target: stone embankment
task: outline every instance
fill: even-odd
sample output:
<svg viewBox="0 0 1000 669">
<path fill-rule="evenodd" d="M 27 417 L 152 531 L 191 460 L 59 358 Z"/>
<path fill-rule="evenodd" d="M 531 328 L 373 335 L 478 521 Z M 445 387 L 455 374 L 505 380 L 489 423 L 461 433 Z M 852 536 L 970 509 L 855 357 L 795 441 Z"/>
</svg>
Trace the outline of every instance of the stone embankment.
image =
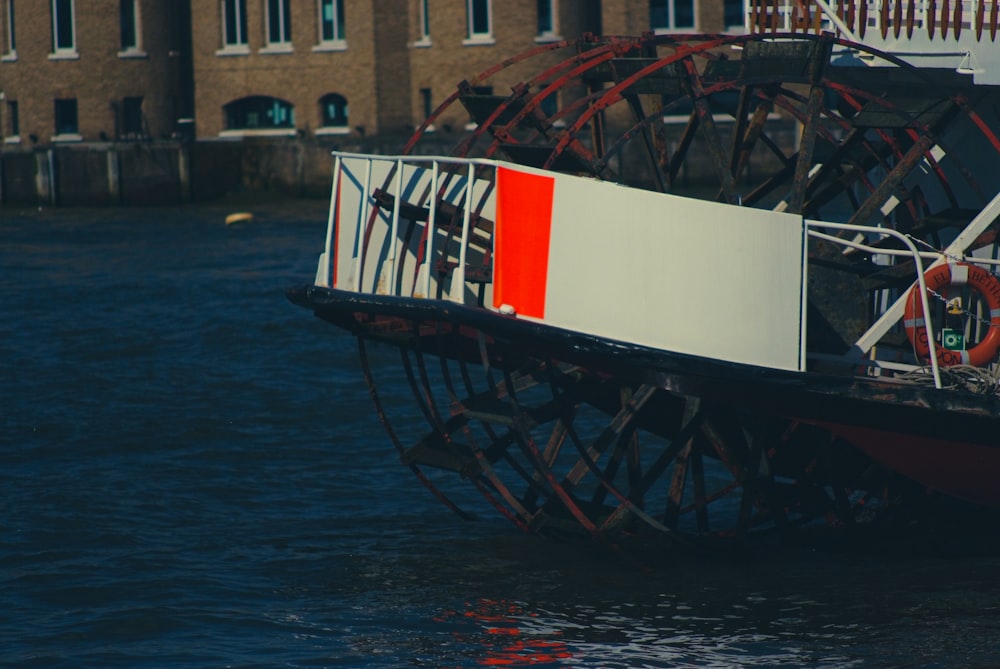
<svg viewBox="0 0 1000 669">
<path fill-rule="evenodd" d="M 281 140 L 203 141 L 185 143 L 169 141 L 76 143 L 24 149 L 14 146 L 0 151 L 0 206 L 82 206 L 163 205 L 209 201 L 223 196 L 244 193 L 267 193 L 297 197 L 326 197 L 329 192 L 332 169 L 331 150 L 388 153 L 398 153 L 400 142 L 363 140 L 350 144 L 330 145 L 298 138 Z M 442 145 L 439 151 L 447 153 L 451 147 Z"/>
</svg>

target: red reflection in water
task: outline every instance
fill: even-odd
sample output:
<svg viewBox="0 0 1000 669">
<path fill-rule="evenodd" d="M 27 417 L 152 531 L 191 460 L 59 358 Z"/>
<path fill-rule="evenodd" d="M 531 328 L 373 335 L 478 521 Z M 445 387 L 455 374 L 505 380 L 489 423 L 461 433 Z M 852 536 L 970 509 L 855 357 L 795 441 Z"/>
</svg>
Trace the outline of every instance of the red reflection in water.
<svg viewBox="0 0 1000 669">
<path fill-rule="evenodd" d="M 565 643 L 541 637 L 522 628 L 520 624 L 523 619 L 537 617 L 537 614 L 527 612 L 518 604 L 502 600 L 479 599 L 465 612 L 448 612 L 438 620 L 459 616 L 483 625 L 485 635 L 477 635 L 476 641 L 487 648 L 485 655 L 477 659 L 477 664 L 492 667 L 533 667 L 546 666 L 568 668 L 568 662 L 573 657 Z"/>
</svg>

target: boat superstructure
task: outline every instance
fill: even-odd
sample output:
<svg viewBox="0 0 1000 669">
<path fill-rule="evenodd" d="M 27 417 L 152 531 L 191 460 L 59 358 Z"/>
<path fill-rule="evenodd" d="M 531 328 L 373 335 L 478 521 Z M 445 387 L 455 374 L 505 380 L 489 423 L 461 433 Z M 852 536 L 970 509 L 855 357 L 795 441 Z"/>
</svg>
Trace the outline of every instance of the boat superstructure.
<svg viewBox="0 0 1000 669">
<path fill-rule="evenodd" d="M 992 63 L 995 3 L 968 3 L 947 12 L 950 27 L 940 34 L 938 6 L 905 2 L 862 6 L 764 3 L 747 6 L 748 34 L 595 37 L 544 45 L 461 84 L 396 157 L 335 153 L 328 234 L 313 283 L 288 291 L 291 300 L 357 335 L 361 362 L 380 416 L 405 465 L 459 514 L 434 472 L 452 472 L 472 483 L 497 510 L 525 530 L 603 537 L 742 536 L 762 528 L 789 529 L 817 521 L 852 526 L 876 508 L 922 509 L 934 497 L 990 508 L 1000 504 L 1000 395 L 996 364 L 1000 341 L 997 220 L 1000 215 L 1000 108 Z M 421 156 L 421 138 L 445 109 L 463 104 L 475 125 L 450 156 Z M 372 342 L 398 349 L 397 381 L 380 386 L 385 367 L 369 362 Z M 533 73 L 500 96 L 485 86 L 509 66 Z M 935 58 L 913 59 L 903 53 L 906 39 L 925 51 L 922 40 L 951 44 Z M 401 386 L 413 391 L 402 411 L 388 400 Z"/>
</svg>

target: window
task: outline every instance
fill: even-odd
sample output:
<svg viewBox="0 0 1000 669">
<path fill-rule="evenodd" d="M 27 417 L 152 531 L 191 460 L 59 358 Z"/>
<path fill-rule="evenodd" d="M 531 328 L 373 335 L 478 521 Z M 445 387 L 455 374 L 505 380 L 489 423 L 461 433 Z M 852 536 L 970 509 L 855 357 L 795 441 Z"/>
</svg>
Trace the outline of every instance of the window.
<svg viewBox="0 0 1000 669">
<path fill-rule="evenodd" d="M 433 112 L 432 97 L 432 89 L 428 88 L 420 88 L 420 94 L 422 109 L 423 120 L 429 118 Z"/>
<path fill-rule="evenodd" d="M 724 15 L 725 27 L 730 30 L 735 29 L 741 29 L 745 26 L 744 5 L 743 0 L 724 0 Z"/>
<path fill-rule="evenodd" d="M 239 49 L 247 46 L 246 0 L 223 0 L 223 37 L 224 49 Z"/>
<path fill-rule="evenodd" d="M 659 31 L 694 28 L 695 24 L 694 9 L 694 0 L 650 0 L 650 27 Z"/>
<path fill-rule="evenodd" d="M 319 4 L 320 16 L 320 44 L 328 44 L 341 45 L 345 39 L 345 32 L 344 11 L 343 0 L 320 0 Z"/>
<path fill-rule="evenodd" d="M 537 0 L 537 34 L 536 41 L 558 40 L 557 19 L 557 13 L 556 0 Z"/>
<path fill-rule="evenodd" d="M 145 136 L 142 108 L 143 97 L 125 97 L 122 102 L 121 131 L 123 139 L 137 139 Z"/>
<path fill-rule="evenodd" d="M 434 110 L 432 98 L 432 88 L 419 88 L 421 117 L 419 121 L 421 124 L 431 116 Z M 424 132 L 435 132 L 436 129 L 433 123 L 427 126 L 424 130 Z"/>
<path fill-rule="evenodd" d="M 75 31 L 74 0 L 51 0 L 52 20 L 52 33 L 53 45 L 52 54 L 58 56 L 76 56 Z"/>
<path fill-rule="evenodd" d="M 320 106 L 321 127 L 316 134 L 345 134 L 350 132 L 349 123 L 349 113 L 347 101 L 341 94 L 331 93 L 322 97 L 319 102 Z"/>
<path fill-rule="evenodd" d="M 430 44 L 429 4 L 429 0 L 420 0 L 419 6 L 420 10 L 419 20 L 420 30 L 420 36 L 417 44 Z"/>
<path fill-rule="evenodd" d="M 467 24 L 468 36 L 464 43 L 493 43 L 491 11 L 491 0 L 466 0 L 467 6 Z"/>
<path fill-rule="evenodd" d="M 77 101 L 74 97 L 73 99 L 56 99 L 54 107 L 55 117 L 55 134 L 57 137 L 70 138 L 78 138 L 79 129 L 78 124 Z"/>
<path fill-rule="evenodd" d="M 291 104 L 283 100 L 266 96 L 251 96 L 231 102 L 224 107 L 227 130 L 259 130 L 294 129 L 294 110 Z"/>
<path fill-rule="evenodd" d="M 14 4 L 14 0 L 6 0 L 4 4 L 3 22 L 4 32 L 3 55 L 4 59 L 12 60 L 16 58 L 15 21 Z"/>
<path fill-rule="evenodd" d="M 6 125 L 4 134 L 6 142 L 11 143 L 20 142 L 19 113 L 18 102 L 10 99 L 7 103 Z"/>
<path fill-rule="evenodd" d="M 539 107 L 540 111 L 547 117 L 551 117 L 558 112 L 558 93 L 554 92 L 541 100 Z"/>
<path fill-rule="evenodd" d="M 136 53 L 141 50 L 138 9 L 137 4 L 137 0 L 120 0 L 120 26 L 121 48 L 121 53 Z"/>
<path fill-rule="evenodd" d="M 267 31 L 267 41 L 269 46 L 291 47 L 291 21 L 289 0 L 267 0 L 267 13 L 266 17 Z"/>
</svg>

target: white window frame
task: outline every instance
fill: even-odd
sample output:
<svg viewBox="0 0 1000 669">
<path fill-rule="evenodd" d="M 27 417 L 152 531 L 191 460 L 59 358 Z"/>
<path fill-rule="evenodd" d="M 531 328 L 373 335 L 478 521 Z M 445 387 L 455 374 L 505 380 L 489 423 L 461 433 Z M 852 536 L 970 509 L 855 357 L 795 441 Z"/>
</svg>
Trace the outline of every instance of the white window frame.
<svg viewBox="0 0 1000 669">
<path fill-rule="evenodd" d="M 246 12 L 246 0 L 219 0 L 220 12 L 220 22 L 222 46 L 215 54 L 221 56 L 232 55 L 245 55 L 249 53 L 248 34 L 241 28 L 245 20 L 244 16 Z M 229 41 L 226 22 L 226 5 L 228 1 L 234 3 L 234 11 L 236 15 L 235 28 L 237 32 L 235 41 Z"/>
<path fill-rule="evenodd" d="M 14 9 L 15 0 L 5 0 L 3 7 L 4 11 L 3 17 L 4 23 L 4 51 L 0 56 L 0 60 L 5 61 L 17 61 L 16 36 L 14 16 L 15 16 Z"/>
<path fill-rule="evenodd" d="M 79 54 L 77 50 L 77 36 L 75 16 L 75 0 L 50 0 L 52 39 L 52 51 L 49 55 L 49 59 L 75 59 L 79 58 Z M 62 1 L 68 3 L 68 9 L 70 16 L 71 46 L 60 46 L 58 42 L 59 24 L 59 6 Z"/>
<path fill-rule="evenodd" d="M 667 4 L 667 26 L 651 26 L 655 33 L 659 34 L 676 32 L 693 31 L 697 30 L 698 16 L 698 0 L 691 0 L 692 6 L 692 25 L 678 26 L 676 20 L 676 12 L 675 5 L 678 0 L 659 0 Z"/>
<path fill-rule="evenodd" d="M 118 56 L 122 58 L 136 57 L 143 58 L 147 55 L 143 50 L 140 8 L 140 3 L 136 0 L 125 0 L 132 3 L 132 9 L 133 29 L 135 37 L 135 44 L 129 47 L 124 47 L 119 51 Z"/>
<path fill-rule="evenodd" d="M 431 37 L 429 19 L 429 0 L 418 0 L 418 25 L 420 33 L 417 41 L 413 43 L 413 46 L 422 47 L 426 47 L 431 45 Z"/>
<path fill-rule="evenodd" d="M 495 44 L 495 39 L 493 33 L 492 6 L 492 0 L 466 0 L 467 28 L 467 36 L 462 45 L 490 45 Z M 474 32 L 475 18 L 475 6 L 477 2 L 485 2 L 486 12 L 487 32 Z"/>
<path fill-rule="evenodd" d="M 535 38 L 535 43 L 544 43 L 562 40 L 560 35 L 558 17 L 558 0 L 538 0 L 539 4 L 545 1 L 549 6 L 549 11 L 551 19 L 551 28 L 547 31 L 538 31 Z"/>
<path fill-rule="evenodd" d="M 290 22 L 290 0 L 264 0 L 264 27 L 265 45 L 259 53 L 289 53 L 293 51 L 292 42 L 291 26 L 285 24 L 287 16 Z M 279 24 L 277 29 L 280 39 L 272 41 L 271 36 L 272 31 L 271 18 L 271 7 L 273 3 L 277 3 Z"/>
<path fill-rule="evenodd" d="M 318 42 L 312 51 L 339 51 L 347 49 L 346 32 L 346 15 L 344 19 L 345 26 L 341 26 L 337 15 L 344 13 L 343 0 L 317 0 L 317 36 Z M 331 7 L 334 38 L 326 39 L 323 34 L 324 10 L 327 6 Z M 337 37 L 338 33 L 344 33 L 344 38 Z"/>
</svg>

